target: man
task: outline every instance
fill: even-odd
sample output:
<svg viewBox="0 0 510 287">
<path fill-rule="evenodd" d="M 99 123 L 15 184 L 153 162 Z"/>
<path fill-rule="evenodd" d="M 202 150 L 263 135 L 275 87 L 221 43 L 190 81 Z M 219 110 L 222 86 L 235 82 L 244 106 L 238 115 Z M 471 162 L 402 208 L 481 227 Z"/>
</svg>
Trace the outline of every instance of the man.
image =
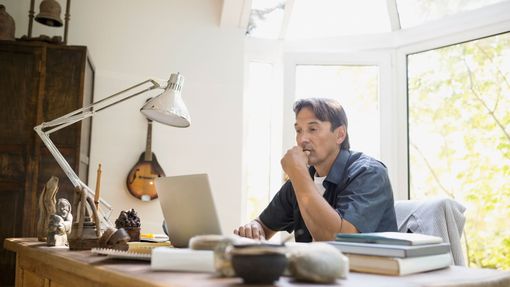
<svg viewBox="0 0 510 287">
<path fill-rule="evenodd" d="M 257 239 L 269 239 L 278 231 L 295 232 L 296 241 L 302 242 L 334 240 L 337 233 L 397 231 L 393 194 L 385 166 L 380 162 L 362 153 L 350 151 L 347 129 L 347 117 L 341 105 L 336 100 L 312 98 L 297 101 L 294 106 L 296 138 L 297 145 L 287 151 L 281 160 L 282 167 L 289 178 L 258 218 L 234 230 L 235 234 L 245 237 Z"/>
</svg>

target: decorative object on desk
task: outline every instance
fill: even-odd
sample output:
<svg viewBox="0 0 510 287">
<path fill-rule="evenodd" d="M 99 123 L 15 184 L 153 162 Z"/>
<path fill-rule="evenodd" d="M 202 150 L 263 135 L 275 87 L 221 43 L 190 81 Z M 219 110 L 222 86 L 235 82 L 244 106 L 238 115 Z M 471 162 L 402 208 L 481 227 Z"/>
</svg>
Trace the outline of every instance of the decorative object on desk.
<svg viewBox="0 0 510 287">
<path fill-rule="evenodd" d="M 372 233 L 338 233 L 336 236 L 336 241 L 349 242 L 371 243 L 378 244 L 410 245 L 417 245 L 430 244 L 443 243 L 442 238 L 435 236 L 428 235 L 417 233 L 388 232 L 387 232 L 376 232 Z"/>
<path fill-rule="evenodd" d="M 142 153 L 134 167 L 129 172 L 126 182 L 129 193 L 135 197 L 143 201 L 149 201 L 157 198 L 158 197 L 154 181 L 155 178 L 165 176 L 165 173 L 157 160 L 156 156 L 152 151 L 151 147 L 152 139 L 152 120 L 148 119 L 146 146 L 145 152 Z"/>
<path fill-rule="evenodd" d="M 214 264 L 216 271 L 220 276 L 225 277 L 234 277 L 236 274 L 232 266 L 231 257 L 230 251 L 232 250 L 234 245 L 247 244 L 255 244 L 260 242 L 253 239 L 242 237 L 233 234 L 228 236 L 220 236 L 223 238 L 216 245 L 214 249 Z"/>
<path fill-rule="evenodd" d="M 34 129 L 78 192 L 83 191 L 87 196 L 94 195 L 94 191 L 84 183 L 80 179 L 50 139 L 50 134 L 72 124 L 93 116 L 97 113 L 129 99 L 155 89 L 165 89 L 160 95 L 152 99 L 143 106 L 140 111 L 149 119 L 171 126 L 184 128 L 189 126 L 191 119 L 186 107 L 182 99 L 181 94 L 184 77 L 179 74 L 172 74 L 165 87 L 154 80 L 150 79 L 137 84 L 115 94 L 69 113 L 51 121 L 42 123 L 34 128 Z M 108 227 L 112 227 L 109 217 L 112 209 L 111 205 L 99 197 L 99 209 L 97 209 L 100 219 L 100 224 L 98 221 L 98 228 L 106 229 Z M 87 197 L 82 194 L 85 203 Z"/>
<path fill-rule="evenodd" d="M 296 280 L 300 281 L 322 283 L 334 283 L 337 278 L 346 278 L 348 274 L 349 264 L 347 257 L 334 247 L 322 242 L 287 244 L 289 264 L 288 268 L 291 274 Z"/>
<path fill-rule="evenodd" d="M 103 233 L 99 241 L 99 247 L 112 249 L 119 250 L 125 250 L 125 251 L 129 249 L 128 241 L 130 240 L 130 237 L 126 231 L 122 228 L 118 229 L 114 228 L 107 228 Z"/>
<path fill-rule="evenodd" d="M 56 213 L 56 194 L 58 191 L 58 187 L 59 181 L 58 177 L 52 176 L 47 182 L 44 187 L 39 197 L 38 205 L 39 207 L 39 214 L 37 226 L 37 236 L 39 241 L 46 242 L 47 238 L 49 218 L 51 215 Z"/>
<path fill-rule="evenodd" d="M 13 17 L 8 14 L 4 5 L 0 4 L 0 40 L 15 40 L 15 23 Z"/>
<path fill-rule="evenodd" d="M 72 211 L 72 207 L 70 203 L 67 199 L 63 198 L 59 198 L 57 202 L 56 214 L 62 218 L 63 220 L 64 228 L 67 235 L 68 236 L 70 235 L 72 227 L 73 219 Z"/>
<path fill-rule="evenodd" d="M 52 214 L 50 217 L 47 234 L 47 241 L 46 241 L 48 246 L 68 246 L 67 234 L 65 229 L 64 220 L 62 217 L 56 214 Z"/>
<path fill-rule="evenodd" d="M 100 218 L 95 206 L 93 199 L 86 191 L 85 189 L 76 189 L 75 199 L 73 209 L 73 218 L 78 219 L 73 222 L 71 234 L 68 240 L 70 250 L 90 250 L 90 249 L 98 246 L 101 234 L 100 223 Z"/>
<path fill-rule="evenodd" d="M 285 254 L 285 246 L 278 244 L 274 244 L 258 243 L 260 244 L 237 245 L 230 251 L 232 263 L 232 266 L 237 276 L 242 277 L 244 284 L 271 284 L 279 279 L 287 266 L 287 258 Z"/>
<path fill-rule="evenodd" d="M 345 254 L 349 259 L 351 271 L 367 273 L 381 274 L 386 275 L 405 275 L 439 269 L 449 267 L 452 263 L 452 259 L 450 253 L 445 253 L 441 254 L 406 258 L 400 258 L 381 256 L 376 256 L 353 254 Z"/>
<path fill-rule="evenodd" d="M 126 230 L 130 237 L 130 241 L 140 241 L 140 228 L 141 226 L 140 219 L 134 209 L 130 209 L 132 210 L 121 211 L 118 217 L 115 222 L 116 228 L 122 228 Z"/>
<path fill-rule="evenodd" d="M 214 251 L 214 265 L 216 272 L 222 277 L 234 277 L 236 274 L 232 266 L 231 257 L 229 252 L 233 245 L 234 239 L 230 237 L 226 237 L 220 241 L 217 245 Z"/>
<path fill-rule="evenodd" d="M 52 43 L 57 44 L 67 44 L 67 40 L 70 16 L 69 12 L 70 10 L 71 1 L 67 0 L 66 5 L 65 20 L 64 24 L 60 16 L 62 10 L 59 3 L 54 0 L 42 0 L 39 7 L 39 14 L 35 18 L 36 21 L 44 25 L 51 27 L 61 27 L 64 25 L 64 38 L 62 42 L 62 36 L 55 36 L 51 37 L 44 35 L 42 35 L 36 38 L 32 38 L 32 34 L 34 15 L 34 7 L 35 5 L 34 0 L 31 0 L 30 4 L 28 32 L 27 36 L 24 36 L 20 39 L 26 40 L 30 40 L 43 41 Z"/>
</svg>

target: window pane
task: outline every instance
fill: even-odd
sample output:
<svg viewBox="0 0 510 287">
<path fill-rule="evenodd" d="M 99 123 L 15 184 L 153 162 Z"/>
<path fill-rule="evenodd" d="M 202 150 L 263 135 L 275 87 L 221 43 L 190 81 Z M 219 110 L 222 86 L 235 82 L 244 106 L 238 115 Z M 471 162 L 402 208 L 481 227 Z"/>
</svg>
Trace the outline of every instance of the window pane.
<svg viewBox="0 0 510 287">
<path fill-rule="evenodd" d="M 248 220 L 256 218 L 267 204 L 269 200 L 270 192 L 270 160 L 271 110 L 267 105 L 271 100 L 274 89 L 273 84 L 273 65 L 265 63 L 249 62 L 249 76 L 247 90 L 247 96 L 245 97 L 246 117 L 244 164 L 245 192 L 247 196 L 247 208 L 246 215 Z"/>
<path fill-rule="evenodd" d="M 246 35 L 256 38 L 275 39 L 279 38 L 282 27 L 285 5 L 285 0 L 253 0 L 250 12 L 249 20 L 246 32 Z"/>
<path fill-rule="evenodd" d="M 351 148 L 353 150 L 360 151 L 380 159 L 379 98 L 379 68 L 376 66 L 337 66 L 315 65 L 298 65 L 296 69 L 296 99 L 315 97 L 333 98 L 339 100 L 346 112 L 348 119 L 348 130 Z"/>
<path fill-rule="evenodd" d="M 507 226 L 510 213 L 510 33 L 508 33 L 483 39 L 415 54 L 408 57 L 408 69 L 410 186 L 411 198 L 418 199 L 441 195 L 456 199 L 467 207 L 465 229 L 469 253 L 469 260 L 472 265 L 493 268 L 510 269 L 510 231 Z"/>
<path fill-rule="evenodd" d="M 345 35 L 364 34 L 384 32 L 390 32 L 391 30 L 386 4 L 386 1 L 376 0 L 341 1 L 337 0 L 295 0 L 289 22 L 287 35 L 286 39 L 312 38 L 331 37 Z"/>
<path fill-rule="evenodd" d="M 423 23 L 441 18 L 448 15 L 452 15 L 463 11 L 472 10 L 508 0 L 462 0 L 448 1 L 426 0 L 397 0 L 397 7 L 400 19 L 401 28 L 407 28 L 419 25 Z"/>
</svg>

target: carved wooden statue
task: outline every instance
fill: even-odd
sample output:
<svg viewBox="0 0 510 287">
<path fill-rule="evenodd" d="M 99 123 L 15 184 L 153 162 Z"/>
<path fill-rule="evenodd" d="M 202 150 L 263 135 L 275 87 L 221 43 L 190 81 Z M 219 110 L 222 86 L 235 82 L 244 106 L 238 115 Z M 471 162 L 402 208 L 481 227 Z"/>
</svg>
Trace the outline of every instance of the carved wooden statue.
<svg viewBox="0 0 510 287">
<path fill-rule="evenodd" d="M 56 214 L 60 216 L 63 220 L 63 222 L 66 234 L 69 236 L 71 232 L 71 229 L 73 221 L 73 217 L 71 207 L 71 205 L 67 199 L 63 198 L 59 198 L 57 202 Z"/>
<path fill-rule="evenodd" d="M 64 246 L 68 245 L 67 234 L 65 229 L 64 220 L 62 217 L 56 214 L 50 216 L 48 228 L 47 237 L 47 246 Z"/>
<path fill-rule="evenodd" d="M 46 242 L 48 224 L 50 215 L 55 214 L 56 210 L 55 203 L 56 205 L 56 194 L 58 190 L 58 185 L 59 181 L 58 177 L 52 176 L 48 181 L 43 189 L 38 201 L 39 209 L 39 216 L 37 226 L 37 236 L 39 241 Z"/>
<path fill-rule="evenodd" d="M 64 198 L 60 198 L 57 203 L 56 214 L 50 215 L 49 219 L 49 223 L 47 229 L 47 242 L 46 240 L 48 246 L 68 246 L 68 237 L 71 233 L 72 221 L 73 217 L 71 213 L 71 205 L 68 200 Z"/>
</svg>

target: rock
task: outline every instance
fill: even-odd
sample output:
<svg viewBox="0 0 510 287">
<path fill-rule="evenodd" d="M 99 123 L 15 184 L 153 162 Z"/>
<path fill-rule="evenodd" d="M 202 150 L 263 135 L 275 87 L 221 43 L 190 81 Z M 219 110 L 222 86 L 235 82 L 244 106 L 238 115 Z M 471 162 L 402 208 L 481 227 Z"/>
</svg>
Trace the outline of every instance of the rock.
<svg viewBox="0 0 510 287">
<path fill-rule="evenodd" d="M 341 253 L 338 249 L 326 243 L 316 242 L 311 243 L 299 243 L 288 245 L 288 255 L 289 263 L 288 268 L 290 273 L 296 280 L 301 281 L 320 283 L 334 283 L 337 278 L 346 278 L 349 269 L 348 258 Z"/>
</svg>

